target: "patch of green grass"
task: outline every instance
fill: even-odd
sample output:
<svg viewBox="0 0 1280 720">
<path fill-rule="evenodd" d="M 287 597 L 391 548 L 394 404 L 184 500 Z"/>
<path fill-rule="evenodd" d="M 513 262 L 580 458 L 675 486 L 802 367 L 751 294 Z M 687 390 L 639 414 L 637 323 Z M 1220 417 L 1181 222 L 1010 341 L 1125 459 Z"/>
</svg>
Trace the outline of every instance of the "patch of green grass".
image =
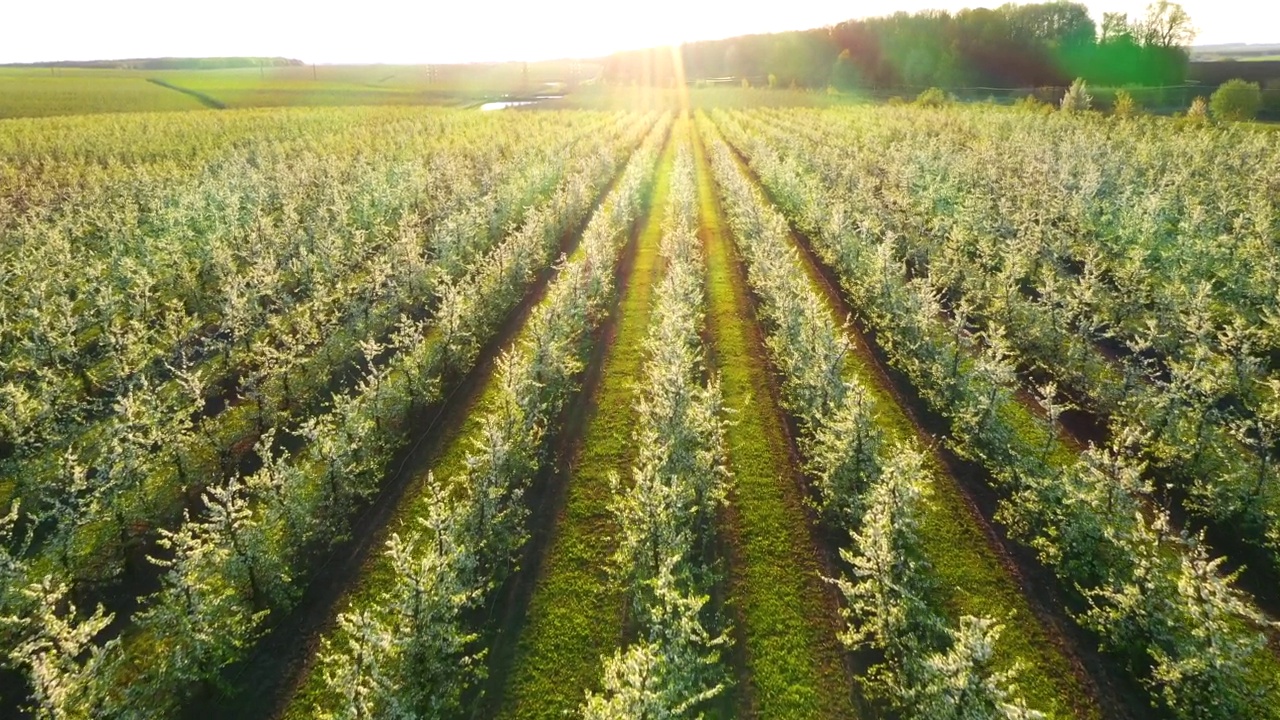
<svg viewBox="0 0 1280 720">
<path fill-rule="evenodd" d="M 503 691 L 499 718 L 561 718 L 579 708 L 587 689 L 599 689 L 603 656 L 620 646 L 623 638 L 624 589 L 611 574 L 617 529 L 611 506 L 610 474 L 626 479 L 637 456 L 632 434 L 638 420 L 635 385 L 645 358 L 643 343 L 649 323 L 653 290 L 659 280 L 661 223 L 670 189 L 675 143 L 670 140 L 661 160 L 648 214 L 639 235 L 635 260 L 617 311 L 616 334 L 604 357 L 601 380 L 581 439 L 581 452 L 571 461 L 565 505 L 560 514 L 528 610 L 527 621 L 515 651 L 512 672 Z"/>
<path fill-rule="evenodd" d="M 120 112 L 194 110 L 204 107 L 197 99 L 147 81 L 147 75 L 137 71 L 69 69 L 0 68 L 0 118 L 35 117 Z"/>
<path fill-rule="evenodd" d="M 464 94 L 452 86 L 432 87 L 426 81 L 393 83 L 376 81 L 377 72 L 364 75 L 337 72 L 332 68 L 325 68 L 322 75 L 318 68 L 315 79 L 311 75 L 311 67 L 277 68 L 261 76 L 256 69 L 244 69 L 213 71 L 175 71 L 152 74 L 174 86 L 209 97 L 231 108 L 307 106 L 376 105 L 441 105 L 456 104 Z"/>
<path fill-rule="evenodd" d="M 842 666 L 842 651 L 837 640 L 838 618 L 825 590 L 805 510 L 794 485 L 781 412 L 771 395 L 764 347 L 752 330 L 744 278 L 736 267 L 714 197 L 704 147 L 695 143 L 703 234 L 708 264 L 709 326 L 726 406 L 740 410 L 727 432 L 729 467 L 732 474 L 728 533 L 732 549 L 729 597 L 745 639 L 746 675 L 742 680 L 752 713 L 764 718 L 825 718 L 854 716 L 850 684 Z"/>
</svg>

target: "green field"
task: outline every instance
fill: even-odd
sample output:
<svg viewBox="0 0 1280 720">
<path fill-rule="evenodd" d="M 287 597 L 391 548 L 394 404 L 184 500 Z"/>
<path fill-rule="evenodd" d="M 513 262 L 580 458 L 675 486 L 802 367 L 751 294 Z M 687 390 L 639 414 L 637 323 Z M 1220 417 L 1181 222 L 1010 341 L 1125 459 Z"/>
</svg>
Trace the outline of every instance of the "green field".
<svg viewBox="0 0 1280 720">
<path fill-rule="evenodd" d="M 509 63 L 467 66 L 334 65 L 188 70 L 0 67 L 0 118 L 82 114 L 89 113 L 170 111 L 214 107 L 237 108 L 301 106 L 404 105 L 470 106 L 511 96 L 559 94 L 565 86 L 591 80 L 599 71 L 597 64 L 567 63 Z"/>
</svg>

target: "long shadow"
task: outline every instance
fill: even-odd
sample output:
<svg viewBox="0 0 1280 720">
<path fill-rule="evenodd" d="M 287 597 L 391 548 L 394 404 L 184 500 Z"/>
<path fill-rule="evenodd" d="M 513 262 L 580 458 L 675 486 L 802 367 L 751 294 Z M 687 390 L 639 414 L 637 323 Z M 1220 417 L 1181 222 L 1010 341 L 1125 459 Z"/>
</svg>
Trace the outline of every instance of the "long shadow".
<svg viewBox="0 0 1280 720">
<path fill-rule="evenodd" d="M 178 92 L 192 97 L 205 106 L 212 109 L 228 109 L 226 104 L 212 97 L 201 92 L 181 87 L 160 79 L 154 78 L 148 78 L 147 81 L 158 86 Z"/>
</svg>

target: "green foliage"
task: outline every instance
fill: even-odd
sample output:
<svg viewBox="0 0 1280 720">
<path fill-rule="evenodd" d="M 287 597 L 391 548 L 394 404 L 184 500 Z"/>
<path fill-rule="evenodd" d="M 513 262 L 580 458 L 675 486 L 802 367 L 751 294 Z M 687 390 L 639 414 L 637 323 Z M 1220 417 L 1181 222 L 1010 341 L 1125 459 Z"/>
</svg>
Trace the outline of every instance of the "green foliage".
<svg viewBox="0 0 1280 720">
<path fill-rule="evenodd" d="M 749 278 L 761 299 L 760 308 L 766 322 L 770 354 L 782 372 L 784 401 L 801 422 L 800 446 L 812 473 L 819 480 L 823 513 L 834 526 L 851 533 L 853 547 L 841 553 L 854 578 L 835 580 L 848 604 L 849 630 L 841 639 L 852 648 L 869 647 L 883 654 L 886 660 L 874 667 L 864 683 L 868 693 L 898 710 L 929 718 L 930 708 L 921 709 L 914 688 L 920 685 L 926 655 L 943 645 L 945 620 L 937 615 L 925 598 L 930 584 L 918 534 L 925 489 L 922 457 L 912 450 L 884 445 L 875 409 L 860 384 L 843 378 L 847 342 L 801 269 L 799 258 L 788 244 L 786 223 L 778 213 L 764 205 L 719 145 L 715 167 L 737 236 L 744 246 Z M 784 206 L 804 201 L 807 187 L 773 179 L 772 188 Z M 987 676 L 986 667 L 974 671 Z"/>
<path fill-rule="evenodd" d="M 836 527 L 853 527 L 862 515 L 862 501 L 869 487 L 877 481 L 881 473 L 880 456 L 884 440 L 876 419 L 875 406 L 863 387 L 851 385 L 843 400 L 832 413 L 820 422 L 813 434 L 807 454 L 820 489 L 822 508 L 829 521 Z"/>
<path fill-rule="evenodd" d="M 10 237 L 33 250 L 4 258 L 6 268 L 56 261 L 62 269 L 48 273 L 50 281 L 6 298 L 7 308 L 29 320 L 2 333 L 18 372 L 8 378 L 10 390 L 44 408 L 8 430 L 16 451 L 0 467 L 44 518 L 57 547 L 77 549 L 66 561 L 87 578 L 112 574 L 105 534 L 95 534 L 105 513 L 118 526 L 138 507 L 148 508 L 145 524 L 170 524 L 180 511 L 182 493 L 228 475 L 257 438 L 275 427 L 297 429 L 297 418 L 322 416 L 336 382 L 351 364 L 368 361 L 369 339 L 396 333 L 406 345 L 427 346 L 418 322 L 437 308 L 445 321 L 473 300 L 464 293 L 480 288 L 497 301 L 497 291 L 521 277 L 520 265 L 471 266 L 481 256 L 501 260 L 506 253 L 495 251 L 508 223 L 525 224 L 519 240 L 528 247 L 561 231 L 545 210 L 524 203 L 547 200 L 555 189 L 608 170 L 601 156 L 558 168 L 573 151 L 520 151 L 513 159 L 527 167 L 464 206 L 456 201 L 473 183 L 496 181 L 502 163 L 483 171 L 466 158 L 482 141 L 453 144 L 447 127 L 426 121 L 446 136 L 417 147 L 447 168 L 456 187 L 429 202 L 419 203 L 417 189 L 391 190 L 393 176 L 416 177 L 426 166 L 383 158 L 397 168 L 391 175 L 355 170 L 348 180 L 364 189 L 343 197 L 303 187 L 307 173 L 328 173 L 357 160 L 348 154 L 360 141 L 344 134 L 356 117 L 326 117 L 338 139 L 326 134 L 333 146 L 249 170 L 244 157 L 216 159 L 217 147 L 190 169 L 133 154 L 128 142 L 149 127 L 145 121 L 124 122 L 120 139 L 86 151 L 120 170 L 95 180 L 77 201 L 62 204 L 62 220 L 43 232 L 25 224 Z M 67 454 L 104 480 L 95 484 L 96 504 L 63 512 L 44 507 L 43 487 L 62 487 Z M 258 209 L 196 239 L 180 228 L 199 224 L 207 204 L 225 196 Z M 226 136 L 266 147 L 274 135 L 301 131 L 285 119 L 266 117 L 231 122 Z M 73 257 L 67 255 L 86 216 L 122 237 L 141 233 L 135 241 L 102 248 L 87 242 Z M 255 198 L 261 182 L 309 210 L 267 221 Z M 72 268 L 104 287 L 126 286 L 167 301 L 124 304 L 111 291 L 77 291 Z M 35 124 L 30 130 L 16 125 L 9 163 L 27 163 L 25 152 L 50 152 Z M 55 358 L 10 342 L 20 326 L 35 334 L 35 347 L 50 346 L 40 338 L 84 338 Z M 137 176 L 140 222 L 133 212 L 108 212 L 112 184 L 130 188 L 129 172 Z M 330 237 L 342 228 L 348 213 L 361 218 L 353 242 L 294 245 L 294 232 Z M 429 400 L 430 379 L 396 371 L 392 385 L 409 375 L 408 400 L 421 404 Z M 399 231 L 421 213 L 439 213 L 439 227 L 427 238 Z M 375 405 L 394 404 L 398 393 L 377 373 L 368 376 Z M 264 252 L 237 261 L 234 239 L 241 231 L 254 235 Z M 246 401 L 200 418 L 201 407 L 232 395 L 236 378 Z M 168 134 L 155 132 L 158 156 L 183 153 Z M 148 168 L 162 168 L 166 187 L 149 194 Z M 476 313 L 467 320 L 471 333 L 493 322 L 492 314 Z M 137 262 L 158 247 L 165 248 L 166 263 Z M 171 132 L 183 133 L 208 121 L 167 123 Z M 60 311 L 73 295 L 81 309 L 73 319 Z M 419 297 L 444 296 L 424 310 L 413 311 Z M 40 374 L 20 370 L 32 361 L 44 365 Z M 484 143 L 516 149 L 495 135 Z M 90 341 L 95 334 L 111 338 L 110 344 Z M 92 367 L 91 386 L 80 377 Z M 354 407 L 339 401 L 334 412 Z M 460 361 L 466 349 L 454 344 Z M 129 230 L 138 221 L 146 231 Z"/>
<path fill-rule="evenodd" d="M 927 605 L 925 597 L 926 584 L 918 537 L 919 511 L 925 495 L 920 457 L 908 451 L 891 454 L 885 461 L 882 474 L 863 494 L 865 510 L 850 526 L 858 528 L 852 533 L 852 547 L 842 552 L 842 559 L 848 564 L 853 579 L 836 581 L 848 603 L 849 630 L 842 640 L 852 648 L 863 646 L 879 649 L 885 653 L 888 666 L 881 678 L 891 699 L 898 704 L 907 696 L 912 678 L 907 675 L 918 660 L 921 649 L 931 644 L 930 633 L 936 632 L 940 623 Z"/>
<path fill-rule="evenodd" d="M 108 352 L 123 391 L 102 421 L 66 446 L 42 447 L 67 418 L 40 418 L 14 435 L 33 439 L 4 463 L 6 473 L 22 468 L 35 517 L 49 539 L 13 568 L 28 577 L 53 569 L 72 577 L 110 577 L 141 527 L 158 526 L 162 589 L 143 600 L 125 641 L 104 646 L 96 696 L 113 717 L 176 713 L 195 687 L 216 681 L 225 665 L 244 658 L 268 613 L 288 612 L 313 566 L 311 558 L 346 533 L 352 514 L 375 492 L 405 434 L 405 417 L 438 396 L 441 384 L 464 374 L 542 265 L 550 261 L 565 231 L 584 218 L 623 154 L 652 127 L 652 118 L 616 118 L 585 130 L 589 135 L 610 126 L 576 160 L 555 150 L 515 151 L 529 165 L 477 196 L 471 182 L 495 180 L 500 164 L 476 174 L 465 153 L 451 157 L 447 137 L 426 157 L 449 166 L 460 184 L 425 204 L 416 189 L 401 195 L 376 191 L 358 171 L 344 192 L 351 204 L 329 214 L 331 198 L 312 187 L 298 213 L 280 220 L 309 223 L 315 240 L 327 216 L 357 240 L 308 253 L 309 263 L 262 249 L 261 263 L 241 272 L 219 244 L 234 241 L 217 233 L 191 247 L 172 244 L 166 260 L 215 255 L 226 267 L 203 278 L 176 261 L 166 285 L 151 264 L 120 261 L 138 247 L 117 244 L 105 250 L 120 256 L 95 260 L 88 247 L 78 266 L 139 273 L 146 289 L 130 311 L 171 313 L 184 304 L 147 299 L 190 294 L 187 305 L 219 310 L 229 333 L 140 335 L 146 322 L 116 323 L 122 308 L 109 303 L 98 317 L 92 293 L 79 295 L 87 321 L 103 321 L 110 344 L 89 344 L 83 352 Z M 242 369 L 243 403 L 201 418 L 209 379 Z M 44 375 L 23 377 L 54 397 L 94 401 L 71 365 L 63 378 L 54 366 Z M 480 506 L 484 536 L 498 540 L 521 521 L 502 505 L 513 497 L 496 491 Z M 401 232 L 406 203 L 434 212 L 437 224 L 429 235 Z M 99 178 L 81 191 L 100 224 L 137 222 L 92 210 L 118 178 Z M 166 207 L 172 196 L 214 198 L 208 177 L 175 182 L 158 203 Z M 234 474 L 245 446 L 255 447 L 263 467 L 245 480 Z M 184 494 L 203 488 L 200 512 L 174 513 Z M 234 160 L 225 169 L 248 187 L 263 180 Z M 288 431 L 302 441 L 292 453 L 278 451 L 274 438 Z M 438 296 L 416 319 L 401 316 L 424 295 Z M 248 221 L 276 243 L 289 243 L 260 217 Z M 149 352 L 160 358 L 202 356 L 204 365 L 150 361 Z M 202 286 L 230 277 L 227 301 Z M 264 306 L 255 281 L 286 302 Z M 485 573 L 512 561 L 497 548 Z M 474 143 L 516 149 L 495 135 Z M 633 177 L 627 187 L 633 212 L 640 193 Z M 52 283 L 39 289 L 55 295 L 75 288 Z M 512 431 L 531 442 L 538 436 L 522 425 Z M 504 121 L 469 113 L 467 123 Z M 40 297 L 23 298 L 33 318 Z M 304 290 L 291 299 L 278 282 Z M 329 383 L 342 374 L 353 376 L 349 385 Z M 143 224 L 153 232 L 169 232 L 172 226 Z M 498 445 L 497 466 L 512 456 Z M 168 173 L 186 171 L 180 164 L 162 164 Z M 299 275 L 286 280 L 277 261 Z M 63 211 L 76 218 L 77 204 L 65 203 Z M 41 628 L 21 628 L 20 642 Z M 426 263 L 417 243 L 433 248 Z M 5 263 L 33 260 L 7 254 Z M 16 240 L 34 232 L 26 223 Z M 107 145 L 97 151 L 132 152 Z M 54 231 L 76 232 L 74 222 Z M 181 346 L 209 341 L 209 348 Z M 85 483 L 91 467 L 98 481 Z M 344 369 L 358 361 L 361 373 Z"/>
<path fill-rule="evenodd" d="M 1053 106 L 1047 103 L 1042 102 L 1033 94 L 1029 94 L 1015 103 L 1014 107 L 1019 110 L 1030 113 L 1037 114 L 1049 114 L 1053 112 Z"/>
<path fill-rule="evenodd" d="M 678 560 L 673 557 L 664 563 L 650 583 L 652 602 L 647 605 L 646 629 L 641 640 L 617 651 L 604 662 L 604 674 L 601 693 L 587 692 L 581 715 L 589 720 L 627 720 L 640 717 L 651 718 L 699 717 L 697 710 L 726 689 L 725 670 L 720 664 L 720 650 L 728 641 L 726 636 L 710 636 L 701 620 L 708 597 L 683 595 L 672 572 Z"/>
<path fill-rule="evenodd" d="M 832 69 L 831 76 L 831 86 L 840 91 L 851 91 L 862 87 L 865 83 L 860 69 L 854 62 L 849 50 L 845 49 L 838 56 Z"/>
<path fill-rule="evenodd" d="M 952 448 L 987 467 L 1009 494 L 997 517 L 1035 551 L 1065 586 L 1087 598 L 1090 609 L 1079 617 L 1147 688 L 1153 703 L 1180 717 L 1274 717 L 1275 664 L 1261 648 L 1256 610 L 1230 588 L 1195 539 L 1173 536 L 1163 513 L 1145 514 L 1155 490 L 1144 476 L 1144 462 L 1157 463 L 1193 493 L 1187 505 L 1205 517 L 1227 519 L 1264 548 L 1274 534 L 1258 508 L 1275 507 L 1273 451 L 1262 448 L 1276 432 L 1220 420 L 1220 397 L 1239 394 L 1262 425 L 1271 425 L 1253 353 L 1259 338 L 1239 316 L 1268 293 L 1261 285 L 1251 301 L 1236 292 L 1254 281 L 1243 278 L 1221 296 L 1207 280 L 1187 278 L 1222 263 L 1163 265 L 1132 253 L 1132 243 L 1155 242 L 1125 223 L 1138 221 L 1121 207 L 1103 225 L 1118 238 L 1112 248 L 1084 218 L 1108 215 L 1101 207 L 1070 215 L 1090 230 L 1054 236 L 1075 264 L 1070 271 L 1030 260 L 1049 246 L 1035 243 L 1023 250 L 993 239 L 1010 220 L 1008 195 L 1026 196 L 1028 208 L 1054 202 L 1020 181 L 1034 166 L 1142 161 L 1107 147 L 1111 132 L 1126 138 L 1126 148 L 1152 142 L 1144 127 L 1029 122 L 1023 117 L 974 111 L 955 130 L 983 137 L 974 153 L 906 151 L 887 160 L 880 144 L 912 132 L 933 136 L 938 126 L 923 113 L 886 119 L 848 111 L 801 118 L 734 120 L 739 141 L 783 207 L 808 233 L 876 334 L 891 363 L 906 374 L 927 403 L 948 418 Z M 1042 418 L 1017 401 L 1017 363 L 1029 364 L 1070 384 L 1114 418 L 1114 446 L 1075 453 L 1057 438 L 1061 406 L 1052 387 L 1041 392 Z M 1190 172 L 1174 203 L 1209 190 L 1190 178 L 1210 177 L 1225 152 L 1250 166 L 1275 153 L 1266 136 L 1208 128 L 1161 142 L 1158 157 L 1177 152 L 1208 169 Z M 1134 358 L 1113 370 L 1089 343 L 1105 329 L 1112 336 L 1122 327 Z M 1163 297 L 1177 312 L 1144 309 L 1130 297 L 1141 283 L 1145 298 Z M 1079 180 L 1093 170 L 1073 174 L 1048 196 L 1079 199 Z M 1162 185 L 1136 183 L 1134 195 L 1164 209 Z M 1183 243 L 1207 215 L 1168 231 L 1158 242 Z M 947 178 L 919 186 L 907 180 L 892 190 L 865 178 L 922 177 Z M 1117 293 L 1102 289 L 1101 266 L 1128 288 Z M 1028 164 L 1009 165 L 1010 148 L 1026 146 Z M 1254 198 L 1263 191 L 1236 175 L 1230 207 L 1242 182 Z M 1075 156 L 1092 143 L 1104 145 L 1086 160 Z M 1150 352 L 1165 358 L 1164 369 L 1143 359 Z M 1045 226 L 1027 216 L 1021 234 Z M 1098 196 L 1101 205 L 1135 202 Z M 821 178 L 840 178 L 835 194 Z M 1220 656 L 1204 649 L 1204 642 L 1222 649 Z"/>
<path fill-rule="evenodd" d="M 950 99 L 944 91 L 936 87 L 930 87 L 919 94 L 915 100 L 915 104 L 921 107 L 932 108 L 939 108 L 944 107 L 950 104 Z"/>
<path fill-rule="evenodd" d="M 771 395 L 770 341 L 756 334 L 748 309 L 754 277 L 741 278 L 736 258 L 768 252 L 749 240 L 774 243 L 779 226 L 757 210 L 757 202 L 705 116 L 697 117 L 706 160 L 700 177 L 708 261 L 711 330 L 726 404 L 740 410 L 726 431 L 734 489 L 733 498 L 736 520 L 728 525 L 728 537 L 736 549 L 740 571 L 731 578 L 730 593 L 741 599 L 740 630 L 746 652 L 751 655 L 751 687 L 761 699 L 761 713 L 783 716 L 845 716 L 852 712 L 839 663 L 839 645 L 821 620 L 831 611 L 824 598 L 812 544 L 804 531 L 806 513 L 794 496 L 783 415 Z"/>
<path fill-rule="evenodd" d="M 1200 123 L 1207 122 L 1209 118 L 1209 105 L 1203 97 L 1197 96 L 1193 101 L 1187 111 L 1186 118 L 1194 123 Z"/>
<path fill-rule="evenodd" d="M 1147 46 L 1169 48 L 1190 46 L 1196 35 L 1190 16 L 1180 4 L 1166 0 L 1157 0 L 1148 5 L 1146 17 L 1131 26 L 1131 32 L 1135 38 Z"/>
<path fill-rule="evenodd" d="M 999 482 L 999 519 L 1081 603 L 1077 619 L 1171 717 L 1273 717 L 1278 690 L 1260 615 L 1201 537 L 1174 533 L 1157 501 L 1174 503 L 1196 523 L 1226 524 L 1266 562 L 1280 557 L 1280 385 L 1265 365 L 1278 346 L 1271 137 L 1246 126 L 1083 122 L 974 109 L 940 115 L 903 108 L 891 112 L 770 110 L 716 116 L 786 215 L 776 212 L 719 143 L 714 164 L 763 322 L 764 350 L 724 352 L 725 381 L 738 401 L 769 386 L 761 368 L 774 364 L 823 523 L 849 533 L 840 587 L 855 618 L 846 639 L 883 655 L 871 684 L 904 716 L 1031 717 L 1012 682 L 1019 638 L 1035 621 L 1002 617 L 936 582 L 968 570 L 937 567 L 950 527 L 927 491 L 948 492 L 937 471 L 891 429 L 897 406 L 852 376 L 850 337 L 807 275 L 786 221 L 804 229 L 894 366 L 948 426 L 944 443 Z M 408 419 L 472 370 L 480 353 L 653 119 L 593 116 L 561 138 L 560 117 L 502 125 L 377 113 L 376 133 L 359 127 L 369 116 L 324 113 L 283 124 L 241 126 L 237 117 L 16 122 L 0 142 L 0 229 L 14 246 L 0 257 L 5 276 L 24 279 L 0 288 L 5 488 L 20 500 L 0 522 L 0 635 L 33 694 L 24 701 L 40 717 L 174 715 L 251 650 L 268 622 L 291 610 L 321 555 L 375 493 L 409 434 Z M 724 629 L 707 599 L 715 572 L 704 559 L 725 487 L 723 447 L 731 433 L 751 486 L 741 487 L 743 576 L 789 601 L 742 612 L 748 646 L 773 650 L 752 669 L 804 709 L 823 706 L 822 648 L 812 621 L 802 512 L 775 493 L 789 468 L 770 429 L 772 405 L 734 431 L 721 424 L 723 386 L 705 368 L 690 158 L 679 161 L 651 321 L 630 324 L 645 364 L 609 381 L 628 412 L 600 413 L 605 441 L 634 447 L 635 466 L 596 498 L 614 495 L 618 575 L 638 631 L 630 646 L 604 658 L 604 689 L 585 702 L 603 717 L 645 709 L 695 715 L 723 691 Z M 617 254 L 643 202 L 659 126 L 548 291 L 450 451 L 449 472 L 425 480 L 410 517 L 327 640 L 299 714 L 452 716 L 485 676 L 479 610 L 522 558 L 530 478 L 537 476 L 612 294 Z M 119 640 L 98 640 L 112 618 L 85 599 L 116 587 L 128 560 L 154 540 L 160 590 L 139 599 Z M 1112 443 L 1079 451 L 1059 440 L 1065 395 L 1107 421 Z M 47 135 L 86 127 L 115 128 L 74 144 Z M 401 123 L 418 135 L 458 133 L 469 140 L 408 142 Z M 207 131 L 189 147 L 154 128 Z M 1026 399 L 1027 370 L 1053 380 Z"/>
<path fill-rule="evenodd" d="M 620 576 L 624 578 L 643 640 L 605 661 L 603 693 L 588 692 L 583 710 L 585 717 L 686 717 L 725 689 L 726 668 L 721 666 L 718 648 L 727 644 L 726 636 L 714 637 L 705 620 L 706 597 L 690 593 L 710 593 L 715 579 L 709 560 L 716 511 L 725 498 L 724 422 L 718 384 L 713 380 L 702 386 L 703 366 L 701 340 L 703 293 L 697 235 L 698 211 L 692 154 L 687 144 L 681 146 L 675 164 L 660 246 L 667 270 L 655 293 L 636 412 L 635 444 L 640 449 L 629 488 L 613 477 L 613 508 L 621 536 L 615 558 Z"/>
<path fill-rule="evenodd" d="M 1012 672 L 999 672 L 992 667 L 993 647 L 1003 627 L 990 620 L 967 617 L 961 618 L 960 626 L 952 634 L 951 649 L 926 658 L 923 670 L 924 679 L 916 692 L 917 711 L 922 718 L 954 718 L 958 720 L 980 720 L 990 718 L 1001 720 L 1043 720 L 1045 714 L 1029 709 L 1016 695 Z"/>
<path fill-rule="evenodd" d="M 1153 87 L 1183 84 L 1187 78 L 1190 42 L 1195 33 L 1187 14 L 1177 3 L 1155 2 L 1147 17 L 1131 22 L 1125 14 L 1105 13 L 1101 35 L 1086 3 L 1055 1 L 949 11 L 929 10 L 850 20 L 828 27 L 685 43 L 677 56 L 657 48 L 616 53 L 605 62 L 605 77 L 666 87 L 673 77 L 755 76 L 767 67 L 784 82 L 817 91 L 831 84 L 843 92 L 855 87 L 1057 87 L 1082 76 L 1097 86 L 1139 85 Z"/>
<path fill-rule="evenodd" d="M 472 649 L 478 636 L 465 630 L 462 617 L 482 599 L 485 585 L 477 585 L 475 578 L 482 557 L 475 549 L 456 544 L 465 536 L 459 526 L 463 520 L 442 494 L 437 493 L 429 516 L 421 519 L 420 528 L 405 541 L 395 533 L 388 542 L 386 555 L 394 571 L 395 584 L 386 594 L 377 610 L 365 609 L 340 614 L 336 636 L 325 638 L 319 661 L 327 684 L 338 701 L 324 716 L 336 718 L 401 717 L 443 718 L 459 711 L 462 694 L 468 685 L 483 677 L 483 653 Z"/>
<path fill-rule="evenodd" d="M 28 675 L 32 691 L 28 710 L 39 720 L 72 720 L 93 717 L 92 710 L 100 701 L 102 671 L 115 640 L 105 646 L 95 644 L 95 639 L 114 619 L 99 606 L 89 617 L 82 617 L 69 596 L 69 588 L 46 576 L 41 581 L 19 590 L 27 602 L 28 610 L 21 616 L 0 616 L 0 626 L 8 632 L 16 629 L 28 636 L 9 653 L 9 661 Z"/>
<path fill-rule="evenodd" d="M 1219 120 L 1236 121 L 1246 121 L 1255 119 L 1262 104 L 1262 93 L 1259 84 L 1237 79 L 1233 79 L 1223 84 L 1211 95 L 1210 106 L 1214 118 Z"/>
<path fill-rule="evenodd" d="M 625 585 L 608 569 L 621 540 L 610 506 L 614 500 L 610 475 L 625 469 L 638 450 L 631 439 L 637 423 L 634 380 L 642 370 L 642 347 L 657 268 L 661 207 L 651 206 L 642 227 L 625 294 L 621 297 L 617 332 L 601 368 L 602 380 L 592 401 L 597 408 L 578 442 L 582 445 L 569 478 L 564 521 L 545 556 L 541 580 L 530 602 L 527 621 L 518 645 L 513 649 L 513 673 L 504 681 L 502 696 L 494 698 L 498 716 L 550 717 L 568 712 L 582 701 L 582 688 L 592 683 L 599 674 L 601 649 L 621 634 L 615 615 L 626 603 Z M 658 177 L 653 185 L 639 190 L 634 202 L 661 201 L 667 192 L 671 149 L 662 151 L 655 171 L 651 154 L 649 170 Z M 617 248 L 631 236 L 630 223 L 615 226 Z M 584 257 L 581 261 L 590 264 L 602 261 Z"/>
<path fill-rule="evenodd" d="M 1066 92 L 1060 103 L 1060 107 L 1063 112 L 1069 113 L 1089 111 L 1092 107 L 1092 97 L 1087 93 L 1085 81 L 1081 78 L 1077 78 Z"/>
<path fill-rule="evenodd" d="M 1142 112 L 1142 108 L 1127 90 L 1121 90 L 1117 91 L 1113 105 L 1113 115 L 1118 118 L 1125 119 L 1129 119 L 1137 116 Z"/>
<path fill-rule="evenodd" d="M 677 156 L 666 218 L 663 224 L 661 251 L 667 262 L 666 273 L 655 292 L 650 329 L 643 343 L 646 356 L 636 405 L 637 423 L 633 444 L 640 449 L 629 486 L 615 476 L 613 509 L 621 529 L 616 560 L 631 590 L 635 612 L 642 617 L 650 601 L 645 594 L 663 564 L 675 559 L 694 568 L 693 574 L 709 581 L 702 552 L 710 543 L 715 511 L 724 501 L 723 418 L 718 384 L 713 381 L 702 387 L 698 381 L 704 370 L 700 333 L 703 290 L 696 247 L 697 209 L 691 152 L 686 145 Z"/>
</svg>

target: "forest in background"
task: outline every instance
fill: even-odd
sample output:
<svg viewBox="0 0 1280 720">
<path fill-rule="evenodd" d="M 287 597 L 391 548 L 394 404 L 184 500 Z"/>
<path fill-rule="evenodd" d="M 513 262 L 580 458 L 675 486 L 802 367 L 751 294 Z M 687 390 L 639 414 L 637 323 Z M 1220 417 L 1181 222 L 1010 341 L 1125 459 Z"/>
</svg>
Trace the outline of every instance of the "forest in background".
<svg viewBox="0 0 1280 720">
<path fill-rule="evenodd" d="M 1105 13 L 1100 27 L 1090 16 L 1086 5 L 1061 0 L 1047 3 L 968 9 L 955 13 L 933 10 L 842 22 L 829 27 L 689 43 L 680 48 L 681 69 L 677 70 L 674 53 L 664 48 L 617 53 L 604 62 L 607 81 L 665 85 L 688 78 L 735 78 L 758 84 L 849 90 L 894 87 L 1021 87 L 1064 86 L 1079 76 L 1098 86 L 1159 86 L 1179 84 L 1187 80 L 1190 42 L 1195 38 L 1190 17 L 1180 5 L 1163 0 L 1152 4 L 1144 17 L 1132 18 L 1122 13 Z"/>
</svg>

